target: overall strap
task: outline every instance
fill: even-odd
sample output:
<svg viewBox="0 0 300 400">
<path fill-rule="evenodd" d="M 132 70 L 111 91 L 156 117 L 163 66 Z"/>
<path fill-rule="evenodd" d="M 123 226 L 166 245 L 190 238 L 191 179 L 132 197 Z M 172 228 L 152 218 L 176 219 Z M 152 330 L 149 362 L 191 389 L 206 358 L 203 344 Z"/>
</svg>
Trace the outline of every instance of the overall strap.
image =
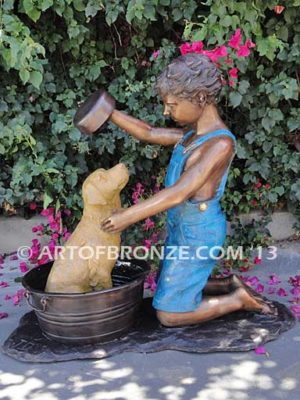
<svg viewBox="0 0 300 400">
<path fill-rule="evenodd" d="M 219 199 L 221 198 L 224 191 L 229 171 L 230 167 L 235 155 L 236 151 L 236 139 L 235 137 L 229 130 L 225 129 L 220 129 L 215 131 L 214 131 L 202 136 L 197 139 L 186 148 L 183 152 L 183 153 L 185 160 L 189 157 L 191 151 L 192 151 L 200 146 L 208 140 L 212 138 L 224 135 L 232 138 L 234 142 L 234 146 L 235 150 L 233 155 L 225 172 L 222 177 L 221 181 L 217 189 L 213 198 L 215 199 Z"/>
<path fill-rule="evenodd" d="M 191 131 L 186 132 L 182 137 L 178 143 L 180 144 L 184 143 L 182 142 L 186 140 L 196 131 L 193 130 L 189 130 Z"/>
<path fill-rule="evenodd" d="M 198 138 L 188 146 L 187 146 L 183 152 L 183 154 L 189 153 L 204 143 L 208 140 L 212 138 L 224 135 L 232 138 L 234 142 L 235 148 L 236 146 L 236 139 L 235 137 L 229 130 L 225 129 L 219 129 L 201 136 Z"/>
</svg>

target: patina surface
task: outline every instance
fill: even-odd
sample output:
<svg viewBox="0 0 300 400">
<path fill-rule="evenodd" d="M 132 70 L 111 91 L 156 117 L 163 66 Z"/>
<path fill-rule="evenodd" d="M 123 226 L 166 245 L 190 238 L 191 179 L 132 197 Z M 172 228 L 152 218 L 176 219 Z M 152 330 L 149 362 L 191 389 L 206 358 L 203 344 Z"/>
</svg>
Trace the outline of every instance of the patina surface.
<svg viewBox="0 0 300 400">
<path fill-rule="evenodd" d="M 117 340 L 105 344 L 81 345 L 67 345 L 50 340 L 43 335 L 40 329 L 34 312 L 27 313 L 21 318 L 19 327 L 9 336 L 2 346 L 2 351 L 9 356 L 23 362 L 40 362 L 44 363 L 82 359 L 101 359 L 125 352 L 151 353 L 166 350 L 175 350 L 193 353 L 198 353 L 248 351 L 254 349 L 260 345 L 277 338 L 284 332 L 292 328 L 295 323 L 295 318 L 284 304 L 273 302 L 278 311 L 278 315 L 265 315 L 252 312 L 239 311 L 204 323 L 200 325 L 172 328 L 167 328 L 160 325 L 151 309 L 151 299 L 145 299 L 139 316 L 134 326 L 128 334 Z"/>
</svg>

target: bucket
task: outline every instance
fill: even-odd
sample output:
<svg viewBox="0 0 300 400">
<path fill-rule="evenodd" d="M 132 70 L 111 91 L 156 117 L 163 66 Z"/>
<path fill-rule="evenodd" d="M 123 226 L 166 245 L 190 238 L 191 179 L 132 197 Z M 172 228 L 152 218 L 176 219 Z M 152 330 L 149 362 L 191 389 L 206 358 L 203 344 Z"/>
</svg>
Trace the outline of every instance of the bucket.
<svg viewBox="0 0 300 400">
<path fill-rule="evenodd" d="M 118 260 L 112 272 L 113 288 L 104 290 L 78 294 L 66 293 L 46 293 L 44 290 L 53 262 L 42 265 L 31 270 L 23 276 L 22 284 L 26 290 L 25 295 L 29 305 L 35 312 L 41 329 L 48 338 L 64 343 L 75 344 L 85 344 L 111 341 L 125 334 L 136 320 L 138 310 L 143 297 L 143 287 L 145 275 L 150 271 L 149 265 L 144 260 L 132 260 L 128 261 Z"/>
</svg>

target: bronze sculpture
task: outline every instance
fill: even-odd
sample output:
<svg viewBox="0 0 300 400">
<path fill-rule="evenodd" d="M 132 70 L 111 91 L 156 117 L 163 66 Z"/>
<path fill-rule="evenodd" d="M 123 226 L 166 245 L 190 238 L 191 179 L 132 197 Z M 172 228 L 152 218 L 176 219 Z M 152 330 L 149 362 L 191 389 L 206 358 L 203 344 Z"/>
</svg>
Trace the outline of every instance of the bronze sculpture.
<svg viewBox="0 0 300 400">
<path fill-rule="evenodd" d="M 46 283 L 45 291 L 55 293 L 84 293 L 96 290 L 108 289 L 112 287 L 111 272 L 115 264 L 120 246 L 120 234 L 105 232 L 99 229 L 100 223 L 111 214 L 112 210 L 121 207 L 120 192 L 125 186 L 129 177 L 127 167 L 123 164 L 118 164 L 109 170 L 99 169 L 95 171 L 86 178 L 83 184 L 82 189 L 84 204 L 84 208 L 82 218 L 74 231 L 62 249 L 62 254 L 59 254 L 52 267 Z M 114 250 L 109 254 L 110 249 Z M 115 257 L 112 256 L 114 251 Z"/>
<path fill-rule="evenodd" d="M 219 71 L 213 63 L 204 55 L 190 53 L 173 60 L 158 78 L 157 87 L 164 104 L 164 115 L 170 116 L 182 128 L 157 128 L 117 110 L 113 110 L 111 114 L 105 111 L 105 117 L 139 140 L 166 146 L 175 146 L 166 177 L 166 188 L 144 201 L 126 209 L 119 209 L 103 221 L 101 227 L 105 232 L 112 233 L 120 232 L 132 224 L 163 211 L 167 211 L 167 245 L 189 245 L 189 259 L 182 262 L 177 251 L 175 261 L 164 260 L 153 304 L 157 311 L 157 317 L 164 326 L 178 326 L 200 323 L 240 309 L 269 313 L 275 312 L 270 303 L 246 287 L 238 277 L 233 276 L 223 280 L 213 280 L 209 279 L 214 263 L 208 250 L 216 246 L 222 246 L 225 240 L 226 230 L 225 218 L 219 204 L 225 185 L 229 168 L 235 153 L 235 137 L 228 129 L 219 115 L 216 104 L 222 83 Z M 195 257 L 198 245 L 207 245 L 205 262 Z M 78 126 L 86 132 L 92 133 L 97 124 L 93 123 L 93 128 L 79 126 L 77 121 Z M 93 118 L 99 118 L 98 128 L 104 119 L 103 115 L 98 117 L 90 108 Z M 189 126 L 193 129 L 187 132 L 185 126 Z"/>
</svg>

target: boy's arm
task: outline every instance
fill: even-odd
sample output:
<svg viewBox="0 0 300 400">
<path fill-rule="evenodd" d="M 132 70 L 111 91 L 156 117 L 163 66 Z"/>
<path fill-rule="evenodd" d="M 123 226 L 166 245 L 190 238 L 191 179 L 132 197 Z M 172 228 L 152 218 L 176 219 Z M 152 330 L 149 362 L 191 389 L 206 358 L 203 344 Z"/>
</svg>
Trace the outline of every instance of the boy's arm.
<svg viewBox="0 0 300 400">
<path fill-rule="evenodd" d="M 148 124 L 129 115 L 117 110 L 114 110 L 109 120 L 130 134 L 137 139 L 143 141 L 150 143 L 164 145 L 162 146 L 175 145 L 182 137 L 184 132 L 183 129 L 169 128 L 155 128 Z"/>
<path fill-rule="evenodd" d="M 107 232 L 114 233 L 122 231 L 130 225 L 146 218 L 154 215 L 176 206 L 193 196 L 207 181 L 216 169 L 224 170 L 228 165 L 233 153 L 233 142 L 224 138 L 210 146 L 197 162 L 184 172 L 179 179 L 174 185 L 159 192 L 150 198 L 140 203 L 126 209 L 121 209 L 103 221 L 101 228 Z"/>
</svg>

